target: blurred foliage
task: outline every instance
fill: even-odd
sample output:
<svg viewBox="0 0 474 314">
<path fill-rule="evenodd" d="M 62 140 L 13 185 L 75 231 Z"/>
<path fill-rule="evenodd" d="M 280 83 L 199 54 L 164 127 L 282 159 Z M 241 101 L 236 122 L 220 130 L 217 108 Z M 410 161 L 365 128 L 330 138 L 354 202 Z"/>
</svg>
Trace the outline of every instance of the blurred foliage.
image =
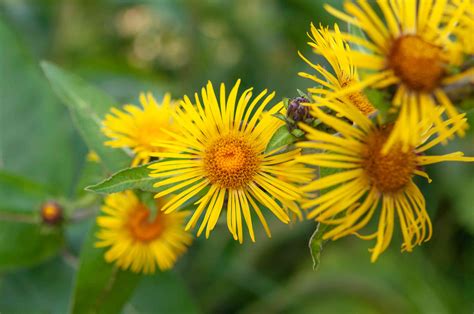
<svg viewBox="0 0 474 314">
<path fill-rule="evenodd" d="M 340 5 L 340 1 L 284 0 L 253 1 L 141 0 L 1 0 L 0 8 L 0 313 L 64 313 L 71 309 L 70 297 L 74 288 L 83 284 L 74 281 L 81 246 L 93 223 L 84 208 L 97 209 L 101 200 L 84 192 L 84 187 L 101 180 L 96 173 L 120 169 L 103 169 L 97 164 L 85 161 L 86 147 L 75 130 L 66 107 L 74 96 L 66 95 L 60 99 L 55 96 L 38 66 L 40 60 L 49 60 L 103 89 L 120 103 L 136 102 L 138 92 L 150 90 L 158 96 L 169 89 L 175 97 L 193 93 L 208 81 L 232 83 L 241 77 L 246 85 L 276 90 L 279 98 L 297 96 L 296 89 L 304 90 L 310 84 L 295 74 L 307 68 L 297 55 L 297 49 L 310 56 L 306 35 L 310 22 L 328 24 L 335 22 L 323 11 L 323 4 L 329 2 Z M 199 238 L 173 271 L 142 278 L 122 311 L 126 313 L 394 313 L 458 313 L 474 311 L 474 170 L 471 164 L 453 164 L 431 166 L 429 172 L 434 182 L 430 185 L 420 180 L 434 228 L 433 239 L 409 254 L 400 254 L 397 238 L 376 264 L 370 264 L 367 248 L 372 244 L 351 237 L 325 245 L 318 271 L 313 271 L 307 243 L 314 229 L 314 222 L 298 223 L 289 227 L 273 221 L 273 238 L 268 240 L 261 229 L 256 243 L 239 244 L 230 239 L 225 226 L 218 227 L 209 240 Z M 38 226 L 40 203 L 55 198 L 65 209 L 70 219 L 68 228 Z M 438 149 L 437 154 L 460 149 L 474 156 L 474 132 L 472 127 L 469 135 Z M 79 121 L 81 113 L 73 113 L 73 120 L 82 127 L 90 127 Z M 113 297 L 123 303 L 126 290 Z M 100 257 L 97 251 L 88 255 L 91 259 Z M 84 84 L 74 78 L 71 83 Z M 474 124 L 472 110 L 469 121 Z M 93 269 L 98 275 L 102 269 Z"/>
</svg>

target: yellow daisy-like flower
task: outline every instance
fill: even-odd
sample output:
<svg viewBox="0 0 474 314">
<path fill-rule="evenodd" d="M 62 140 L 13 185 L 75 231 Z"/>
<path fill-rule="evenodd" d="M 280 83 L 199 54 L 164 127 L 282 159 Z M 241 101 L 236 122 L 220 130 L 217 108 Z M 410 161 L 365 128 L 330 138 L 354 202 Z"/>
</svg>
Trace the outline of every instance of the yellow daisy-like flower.
<svg viewBox="0 0 474 314">
<path fill-rule="evenodd" d="M 325 97 L 328 95 L 359 83 L 360 81 L 358 74 L 350 55 L 351 50 L 347 42 L 343 39 L 341 34 L 337 25 L 333 26 L 336 28 L 333 33 L 327 28 L 320 27 L 319 30 L 311 23 L 311 34 L 308 35 L 312 41 L 308 43 L 312 48 L 314 52 L 324 57 L 333 69 L 334 75 L 319 64 L 316 65 L 306 58 L 299 52 L 300 57 L 318 73 L 323 79 L 316 75 L 302 72 L 298 74 L 303 77 L 308 78 L 326 88 L 310 88 L 309 91 L 313 96 L 315 102 L 317 103 L 320 96 Z M 373 113 L 376 110 L 364 94 L 359 91 L 354 91 L 340 97 L 340 100 L 345 103 L 353 105 L 366 115 Z"/>
<path fill-rule="evenodd" d="M 96 236 L 99 240 L 94 246 L 109 248 L 105 254 L 105 260 L 110 263 L 115 262 L 117 266 L 124 270 L 128 269 L 137 273 L 154 273 L 157 264 L 160 270 L 166 270 L 172 268 L 178 257 L 184 253 L 192 241 L 192 236 L 184 230 L 184 219 L 190 213 L 185 211 L 177 213 L 165 214 L 158 210 L 153 220 L 150 219 L 151 211 L 131 190 L 108 195 L 102 208 L 103 214 L 97 218 L 97 223 L 100 229 Z M 157 207 L 161 206 L 158 201 Z"/>
<path fill-rule="evenodd" d="M 377 0 L 378 7 L 382 13 L 383 20 L 366 0 L 360 0 L 355 3 L 345 2 L 344 7 L 347 14 L 328 6 L 325 7 L 330 13 L 348 23 L 360 28 L 367 35 L 367 39 L 349 34 L 342 35 L 351 43 L 364 47 L 364 51 L 351 51 L 350 54 L 356 68 L 373 71 L 356 84 L 347 88 L 342 94 L 370 86 L 377 88 L 385 88 L 395 84 L 397 88 L 392 104 L 399 109 L 399 115 L 389 139 L 386 143 L 383 152 L 387 153 L 391 147 L 401 142 L 403 153 L 420 142 L 420 136 L 416 131 L 421 120 L 429 118 L 434 124 L 434 130 L 445 138 L 445 134 L 451 133 L 438 112 L 438 106 L 442 107 L 450 118 L 455 117 L 458 113 L 442 88 L 445 84 L 450 84 L 464 77 L 467 73 L 460 75 L 449 75 L 447 69 L 460 63 L 459 52 L 459 42 L 453 40 L 451 36 L 458 26 L 459 20 L 468 7 L 470 0 L 462 0 L 447 23 L 441 22 L 448 6 L 448 1 L 414 0 L 397 1 L 393 0 Z M 457 129 L 457 134 L 464 135 L 467 124 Z"/>
<path fill-rule="evenodd" d="M 239 79 L 227 96 L 224 84 L 220 85 L 220 93 L 217 97 L 210 82 L 202 89 L 201 98 L 195 93 L 195 107 L 186 95 L 173 118 L 183 134 L 169 133 L 173 140 L 159 140 L 155 145 L 168 151 L 153 154 L 158 157 L 171 158 L 151 165 L 152 177 L 163 178 L 154 186 L 164 188 L 156 197 L 161 197 L 180 190 L 162 209 L 168 213 L 177 209 L 194 196 L 199 197 L 194 214 L 186 226 L 186 230 L 194 227 L 205 210 L 206 212 L 199 228 L 198 236 L 206 229 L 206 238 L 216 225 L 223 209 L 227 209 L 227 226 L 235 240 L 243 241 L 243 232 L 242 223 L 246 223 L 251 240 L 256 241 L 252 223 L 252 211 L 257 215 L 269 237 L 270 231 L 258 203 L 267 208 L 284 223 L 289 223 L 289 217 L 284 207 L 299 213 L 299 209 L 292 206 L 291 202 L 300 198 L 302 194 L 296 182 L 301 183 L 309 180 L 312 170 L 292 163 L 293 159 L 301 154 L 299 149 L 282 152 L 278 149 L 269 152 L 265 152 L 268 143 L 277 128 L 283 123 L 271 115 L 283 109 L 282 101 L 272 107 L 268 113 L 262 114 L 266 106 L 274 98 L 274 93 L 267 95 L 266 89 L 252 100 L 252 89 L 247 89 L 238 98 Z"/>
<path fill-rule="evenodd" d="M 166 131 L 171 131 L 176 132 L 176 128 L 173 123 L 172 118 L 172 113 L 174 110 L 174 105 L 169 94 L 165 94 L 162 103 L 158 104 L 150 92 L 146 94 L 141 93 L 139 99 L 143 109 L 133 105 L 124 105 L 124 112 L 116 108 L 111 108 L 111 114 L 107 114 L 103 123 L 103 133 L 112 140 L 106 142 L 105 145 L 116 148 L 129 148 L 133 150 L 135 157 L 132 162 L 132 166 L 148 163 L 150 160 L 150 154 L 160 149 L 151 145 L 151 143 L 159 139 L 171 139 Z"/>
<path fill-rule="evenodd" d="M 474 55 L 474 42 L 473 38 L 474 30 L 474 1 L 471 0 L 465 12 L 459 19 L 459 25 L 453 32 L 458 40 L 461 42 L 461 48 L 463 52 L 470 55 Z M 463 0 L 453 0 L 451 4 L 448 9 L 447 20 L 454 14 L 456 14 L 456 9 L 462 4 Z M 471 81 L 474 81 L 474 77 L 471 77 Z"/>
<path fill-rule="evenodd" d="M 302 190 L 307 193 L 325 189 L 331 189 L 318 198 L 305 200 L 302 207 L 311 211 L 307 216 L 334 227 L 324 234 L 324 238 L 335 240 L 344 236 L 357 233 L 373 218 L 380 204 L 378 230 L 369 236 L 360 236 L 365 239 L 376 239 L 376 244 L 372 251 L 372 263 L 388 246 L 392 237 L 396 216 L 398 218 L 403 238 L 402 250 L 411 251 L 414 246 L 430 239 L 432 231 L 430 219 L 426 211 L 424 197 L 413 181 L 415 174 L 429 179 L 428 175 L 422 170 L 424 166 L 445 161 L 474 161 L 472 157 L 463 157 L 462 151 L 440 156 L 426 156 L 425 152 L 442 141 L 463 126 L 466 119 L 461 114 L 445 121 L 445 125 L 450 131 L 435 138 L 436 130 L 429 124 L 419 124 L 416 131 L 421 133 L 420 142 L 403 152 L 401 143 L 396 143 L 387 154 L 382 154 L 382 149 L 393 131 L 392 125 L 378 126 L 352 106 L 340 106 L 328 102 L 324 104 L 344 117 L 349 118 L 357 125 L 352 125 L 341 119 L 329 115 L 313 105 L 312 115 L 337 131 L 340 135 L 330 135 L 302 124 L 301 126 L 307 133 L 308 142 L 299 142 L 297 146 L 318 151 L 297 157 L 297 161 L 310 165 L 342 170 L 316 180 L 306 185 Z"/>
</svg>

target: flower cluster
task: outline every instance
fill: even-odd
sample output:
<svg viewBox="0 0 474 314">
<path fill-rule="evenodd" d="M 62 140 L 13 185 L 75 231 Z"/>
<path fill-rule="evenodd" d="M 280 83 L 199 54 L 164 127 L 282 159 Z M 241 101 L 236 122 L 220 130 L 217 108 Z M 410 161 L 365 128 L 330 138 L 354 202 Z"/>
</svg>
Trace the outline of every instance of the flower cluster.
<svg viewBox="0 0 474 314">
<path fill-rule="evenodd" d="M 430 239 L 433 229 L 423 195 L 413 180 L 417 175 L 431 181 L 424 166 L 445 161 L 474 161 L 460 152 L 439 156 L 426 153 L 434 146 L 465 134 L 467 120 L 446 93 L 447 89 L 473 80 L 474 70 L 465 64 L 473 51 L 464 44 L 474 25 L 471 0 L 434 1 L 416 0 L 397 1 L 383 0 L 372 6 L 365 0 L 345 3 L 343 12 L 327 6 L 329 12 L 350 25 L 349 32 L 311 25 L 309 44 L 313 52 L 326 60 L 329 67 L 314 63 L 299 53 L 312 69 L 311 73 L 299 73 L 318 85 L 307 90 L 310 96 L 275 102 L 275 93 L 264 91 L 254 94 L 252 87 L 240 92 L 240 80 L 228 91 L 223 83 L 218 89 L 210 82 L 192 97 L 185 96 L 174 102 L 167 93 L 160 105 L 149 93 L 140 95 L 142 109 L 128 104 L 121 110 L 114 108 L 103 120 L 103 133 L 111 139 L 104 145 L 128 149 L 133 155 L 132 167 L 146 163 L 155 184 L 158 211 L 151 220 L 151 209 L 131 190 L 106 197 L 102 216 L 97 219 L 100 228 L 97 245 L 111 247 L 106 254 L 107 261 L 115 261 L 119 267 L 147 273 L 155 271 L 155 262 L 162 269 L 170 268 L 191 241 L 188 230 L 198 226 L 197 235 L 205 234 L 207 238 L 220 221 L 224 222 L 233 238 L 242 244 L 245 233 L 255 242 L 254 219 L 258 219 L 267 234 L 271 235 L 266 216 L 271 215 L 288 224 L 292 215 L 316 220 L 328 226 L 323 238 L 333 240 L 349 235 L 375 240 L 371 258 L 373 262 L 388 247 L 398 224 L 403 241 L 402 249 L 408 251 Z M 293 142 L 278 142 L 273 136 L 286 130 Z M 374 220 L 379 220 L 370 234 L 360 234 Z M 331 174 L 319 177 L 320 169 L 330 169 Z M 191 209 L 190 219 L 183 225 L 187 212 L 182 209 Z M 296 127 L 305 135 L 291 137 Z M 374 93 L 380 96 L 378 101 L 371 97 Z"/>
</svg>

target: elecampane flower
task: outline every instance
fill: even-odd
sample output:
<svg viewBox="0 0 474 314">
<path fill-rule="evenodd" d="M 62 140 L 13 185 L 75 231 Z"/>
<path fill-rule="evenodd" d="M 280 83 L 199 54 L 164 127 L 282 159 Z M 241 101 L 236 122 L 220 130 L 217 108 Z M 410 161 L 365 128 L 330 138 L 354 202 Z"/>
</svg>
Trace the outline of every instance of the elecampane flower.
<svg viewBox="0 0 474 314">
<path fill-rule="evenodd" d="M 324 97 L 335 92 L 339 92 L 348 87 L 358 84 L 360 81 L 357 71 L 351 58 L 351 50 L 347 42 L 343 39 L 341 34 L 337 25 L 335 25 L 335 29 L 333 33 L 327 28 L 320 27 L 319 30 L 311 23 L 311 34 L 308 35 L 312 41 L 308 43 L 312 48 L 315 53 L 324 57 L 333 69 L 334 74 L 327 70 L 321 65 L 312 63 L 300 53 L 301 58 L 317 72 L 317 75 L 302 72 L 298 75 L 310 79 L 324 87 L 312 88 L 308 89 L 311 93 L 316 104 L 320 97 Z M 339 97 L 342 102 L 353 105 L 366 115 L 374 112 L 375 108 L 361 91 L 354 91 Z"/>
<path fill-rule="evenodd" d="M 174 105 L 169 94 L 165 94 L 162 103 L 158 104 L 150 92 L 146 94 L 141 93 L 139 99 L 143 109 L 133 105 L 125 105 L 123 111 L 113 107 L 110 114 L 107 114 L 103 122 L 103 133 L 112 140 L 105 142 L 105 145 L 116 148 L 128 148 L 132 149 L 135 156 L 132 163 L 132 166 L 146 163 L 150 161 L 150 154 L 160 149 L 150 144 L 160 138 L 170 139 L 166 131 L 177 131 L 172 120 L 172 113 L 174 109 Z"/>
<path fill-rule="evenodd" d="M 453 66 L 458 66 L 461 61 L 459 50 L 460 43 L 451 36 L 457 29 L 459 20 L 465 13 L 471 0 L 461 0 L 459 5 L 446 23 L 441 21 L 450 1 L 412 0 L 397 1 L 393 0 L 381 0 L 377 2 L 382 17 L 377 14 L 375 9 L 365 0 L 361 0 L 354 2 L 345 2 L 344 7 L 347 14 L 329 6 L 325 6 L 330 13 L 346 22 L 358 27 L 367 35 L 367 39 L 349 34 L 343 34 L 343 37 L 352 43 L 362 46 L 365 50 L 349 52 L 356 68 L 373 72 L 366 75 L 360 83 L 347 88 L 342 94 L 370 86 L 377 88 L 385 88 L 392 85 L 398 87 L 392 102 L 399 111 L 399 115 L 384 149 L 384 154 L 395 144 L 402 143 L 402 151 L 406 151 L 419 143 L 418 124 L 423 119 L 430 119 L 434 124 L 434 130 L 446 138 L 445 134 L 451 133 L 448 126 L 438 114 L 438 105 L 443 108 L 448 117 L 454 118 L 458 112 L 445 93 L 443 87 L 465 77 L 468 73 L 450 75 L 448 69 Z M 467 125 L 457 128 L 457 134 L 463 136 Z"/>
<path fill-rule="evenodd" d="M 299 208 L 294 206 L 292 202 L 300 198 L 302 194 L 297 184 L 310 180 L 312 170 L 300 165 L 295 165 L 293 159 L 301 154 L 299 148 L 283 152 L 278 149 L 266 153 L 267 145 L 275 131 L 284 123 L 271 115 L 284 108 L 281 102 L 272 107 L 268 112 L 264 112 L 265 108 L 274 97 L 274 93 L 267 95 L 267 91 L 262 92 L 252 99 L 252 89 L 247 89 L 239 96 L 240 79 L 227 95 L 225 85 L 221 83 L 219 96 L 215 94 L 213 86 L 210 82 L 202 90 L 201 97 L 196 93 L 194 99 L 196 106 L 186 95 L 173 117 L 182 134 L 169 133 L 173 140 L 160 140 L 154 144 L 167 151 L 153 154 L 162 158 L 169 158 L 149 166 L 153 170 L 151 176 L 163 179 L 154 185 L 165 189 L 156 196 L 160 197 L 178 192 L 162 209 L 169 213 L 179 208 L 192 197 L 200 197 L 196 203 L 197 207 L 187 225 L 186 230 L 194 227 L 200 218 L 205 213 L 198 231 L 198 236 L 206 229 L 206 238 L 214 228 L 224 209 L 226 210 L 227 226 L 235 240 L 243 241 L 243 223 L 247 225 L 250 238 L 255 241 L 252 218 L 255 213 L 270 237 L 270 231 L 260 206 L 266 207 L 279 219 L 286 224 L 290 221 L 286 210 L 294 211 L 299 215 Z"/>
<path fill-rule="evenodd" d="M 132 190 L 108 195 L 105 199 L 105 203 L 101 209 L 103 214 L 97 217 L 97 223 L 100 229 L 96 235 L 98 239 L 95 246 L 108 248 L 105 254 L 106 261 L 110 263 L 115 262 L 117 266 L 124 270 L 128 269 L 137 273 L 154 273 L 158 264 L 158 269 L 165 270 L 172 268 L 178 257 L 184 253 L 192 241 L 192 236 L 184 230 L 184 219 L 190 212 L 180 212 L 165 214 L 158 209 L 154 219 L 150 219 L 152 213 L 150 208 L 139 200 Z M 161 204 L 157 202 L 157 208 Z"/>
<path fill-rule="evenodd" d="M 473 38 L 474 30 L 474 1 L 471 0 L 464 14 L 459 18 L 459 25 L 455 28 L 453 32 L 461 44 L 460 47 L 465 54 L 472 55 L 474 54 L 474 42 Z M 446 16 L 446 21 L 448 21 L 453 15 L 457 13 L 457 8 L 462 4 L 463 0 L 453 0 L 451 4 L 449 5 Z M 474 79 L 471 75 L 471 81 L 474 81 Z"/>
<path fill-rule="evenodd" d="M 398 219 L 403 238 L 402 250 L 412 251 L 413 247 L 429 240 L 432 228 L 423 196 L 413 180 L 415 175 L 430 179 L 421 167 L 444 161 L 474 161 L 472 157 L 463 157 L 462 151 L 440 156 L 427 156 L 425 152 L 442 141 L 463 126 L 465 119 L 462 114 L 443 122 L 451 130 L 435 138 L 436 130 L 429 124 L 419 124 L 416 131 L 421 133 L 420 142 L 403 152 L 401 143 L 395 143 L 386 154 L 382 154 L 382 149 L 393 131 L 393 124 L 378 126 L 352 106 L 334 105 L 327 101 L 325 105 L 343 117 L 351 119 L 356 125 L 352 125 L 341 119 L 328 115 L 314 105 L 312 115 L 337 131 L 340 135 L 331 135 L 304 125 L 300 125 L 307 133 L 308 142 L 299 142 L 297 146 L 310 149 L 315 152 L 296 157 L 298 161 L 308 165 L 339 169 L 340 171 L 316 180 L 301 189 L 308 193 L 330 188 L 323 196 L 303 201 L 303 208 L 310 210 L 307 218 L 315 218 L 322 223 L 333 225 L 332 229 L 324 234 L 324 238 L 334 240 L 350 234 L 355 234 L 379 214 L 378 230 L 369 236 L 360 236 L 365 239 L 376 239 L 376 244 L 372 251 L 371 261 L 375 261 L 388 246 L 392 237 L 396 217 Z"/>
</svg>

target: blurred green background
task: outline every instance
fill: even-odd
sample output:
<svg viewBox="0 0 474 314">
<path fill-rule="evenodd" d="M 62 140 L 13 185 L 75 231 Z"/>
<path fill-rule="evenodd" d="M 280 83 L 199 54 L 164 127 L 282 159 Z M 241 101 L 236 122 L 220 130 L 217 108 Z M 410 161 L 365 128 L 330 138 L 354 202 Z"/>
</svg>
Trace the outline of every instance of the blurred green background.
<svg viewBox="0 0 474 314">
<path fill-rule="evenodd" d="M 251 0 L 229 1 L 209 0 L 155 1 L 99 0 L 0 0 L 0 212 L 0 251 L 9 251 L 36 250 L 38 259 L 5 261 L 9 255 L 0 255 L 5 262 L 0 271 L 0 313 L 63 313 L 67 311 L 80 246 L 91 220 L 83 220 L 66 228 L 65 238 L 45 247 L 41 240 L 58 236 L 54 230 L 33 240 L 28 234 L 39 234 L 28 222 L 8 222 L 8 208 L 19 208 L 28 213 L 38 210 L 46 192 L 50 199 L 74 199 L 83 195 L 84 180 L 92 184 L 102 178 L 84 178 L 88 168 L 85 162 L 86 147 L 73 127 L 66 109 L 52 92 L 38 65 L 40 60 L 50 60 L 112 94 L 120 103 L 136 102 L 138 92 L 151 90 L 158 98 L 167 90 L 177 97 L 193 93 L 208 81 L 234 83 L 237 78 L 243 78 L 243 85 L 275 90 L 279 98 L 297 96 L 296 88 L 304 90 L 311 83 L 297 76 L 297 71 L 311 71 L 297 55 L 298 49 L 310 57 L 306 34 L 310 23 L 328 25 L 336 21 L 322 10 L 325 2 L 340 6 L 340 1 L 298 0 Z M 428 168 L 433 180 L 432 185 L 420 180 L 434 228 L 433 239 L 409 254 L 400 252 L 398 234 L 393 240 L 390 249 L 373 265 L 366 250 L 374 244 L 351 237 L 324 245 L 319 270 L 313 271 L 307 243 L 315 226 L 313 222 L 297 223 L 288 227 L 273 221 L 273 238 L 268 240 L 261 231 L 256 244 L 248 243 L 241 245 L 231 240 L 225 225 L 217 229 L 209 240 L 198 239 L 172 272 L 148 277 L 142 281 L 124 309 L 124 313 L 465 313 L 473 313 L 474 306 L 474 166 L 467 164 L 442 164 Z M 474 156 L 474 135 L 471 128 L 469 135 L 433 152 L 437 154 L 458 149 Z"/>
</svg>

